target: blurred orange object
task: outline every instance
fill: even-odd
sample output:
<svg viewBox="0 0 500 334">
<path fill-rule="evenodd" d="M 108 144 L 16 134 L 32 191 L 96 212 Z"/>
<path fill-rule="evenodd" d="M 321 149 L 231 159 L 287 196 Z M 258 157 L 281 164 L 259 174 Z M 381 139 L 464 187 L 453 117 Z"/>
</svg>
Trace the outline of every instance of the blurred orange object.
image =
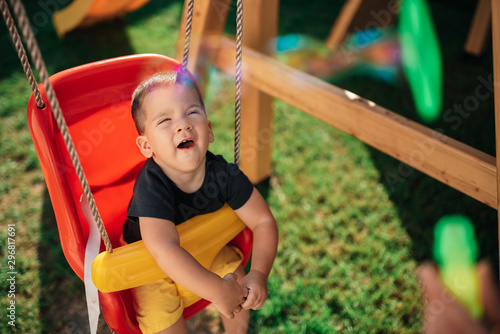
<svg viewBox="0 0 500 334">
<path fill-rule="evenodd" d="M 53 14 L 53 23 L 59 37 L 63 36 L 70 31 L 79 27 L 89 26 L 97 22 L 116 18 L 124 15 L 129 12 L 133 12 L 148 2 L 150 0 L 74 0 L 72 3 L 63 9 Z"/>
</svg>

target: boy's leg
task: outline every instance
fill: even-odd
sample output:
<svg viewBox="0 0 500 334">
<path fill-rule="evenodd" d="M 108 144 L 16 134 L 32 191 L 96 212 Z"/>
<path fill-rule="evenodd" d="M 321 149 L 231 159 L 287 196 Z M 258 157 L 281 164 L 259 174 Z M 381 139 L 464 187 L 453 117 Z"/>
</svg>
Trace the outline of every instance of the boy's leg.
<svg viewBox="0 0 500 334">
<path fill-rule="evenodd" d="M 185 321 L 183 317 L 180 318 L 171 326 L 159 332 L 155 333 L 156 334 L 187 334 L 189 333 Z"/>
<path fill-rule="evenodd" d="M 221 316 L 224 328 L 226 334 L 246 334 L 248 329 L 250 314 L 250 310 L 242 310 L 241 312 L 237 313 L 233 319 L 230 319 L 222 315 Z M 240 265 L 235 272 L 238 276 L 239 283 L 245 275 L 244 268 Z"/>
<path fill-rule="evenodd" d="M 232 320 L 222 315 L 221 316 L 223 324 L 225 330 L 224 334 L 246 334 L 248 329 L 250 314 L 250 310 L 243 310 L 236 315 Z"/>
<path fill-rule="evenodd" d="M 182 316 L 183 310 L 181 297 L 173 281 L 169 278 L 164 278 L 132 289 L 132 294 L 134 298 L 134 307 L 139 326 L 142 332 L 147 334 L 158 333 L 176 333 L 188 334 L 187 327 Z"/>
</svg>

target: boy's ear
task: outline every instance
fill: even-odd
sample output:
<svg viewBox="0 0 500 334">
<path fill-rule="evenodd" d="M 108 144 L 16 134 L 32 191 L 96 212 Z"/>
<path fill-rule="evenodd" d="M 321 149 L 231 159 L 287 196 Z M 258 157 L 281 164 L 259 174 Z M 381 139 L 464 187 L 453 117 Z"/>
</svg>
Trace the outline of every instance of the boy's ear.
<svg viewBox="0 0 500 334">
<path fill-rule="evenodd" d="M 152 156 L 153 153 L 148 141 L 147 137 L 144 135 L 139 135 L 136 139 L 136 143 L 140 150 L 143 155 L 147 158 L 153 157 Z"/>
<path fill-rule="evenodd" d="M 212 126 L 211 121 L 208 121 L 209 135 L 209 143 L 215 142 L 214 141 L 214 134 L 212 130 Z"/>
</svg>

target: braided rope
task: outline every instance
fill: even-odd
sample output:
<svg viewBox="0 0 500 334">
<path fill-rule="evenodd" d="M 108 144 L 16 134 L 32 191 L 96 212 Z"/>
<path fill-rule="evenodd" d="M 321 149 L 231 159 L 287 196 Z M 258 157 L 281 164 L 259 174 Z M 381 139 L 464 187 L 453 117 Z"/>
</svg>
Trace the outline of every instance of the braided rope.
<svg viewBox="0 0 500 334">
<path fill-rule="evenodd" d="M 6 24 L 12 39 L 15 46 L 24 71 L 28 80 L 35 97 L 36 103 L 38 108 L 42 109 L 46 106 L 43 101 L 34 75 L 30 66 L 28 58 L 15 24 L 8 7 L 6 0 L 0 0 L 0 7 Z"/>
<path fill-rule="evenodd" d="M 189 0 L 188 5 L 185 34 L 185 39 L 183 57 L 182 68 L 182 72 L 185 72 L 187 68 L 188 62 L 189 46 L 192 27 L 193 10 L 194 6 L 194 0 Z"/>
<path fill-rule="evenodd" d="M 242 70 L 242 51 L 243 29 L 243 0 L 237 0 L 237 24 L 236 47 L 236 64 L 235 87 L 235 141 L 234 145 L 235 157 L 235 164 L 239 166 L 240 154 L 240 146 L 241 112 L 241 100 Z"/>
<path fill-rule="evenodd" d="M 20 0 L 10 0 L 13 10 L 27 44 L 32 59 L 43 83 L 49 100 L 53 115 L 60 130 L 69 154 L 82 187 L 90 208 L 108 252 L 112 253 L 112 246 L 99 213 L 94 199 L 91 192 L 90 187 L 86 178 L 71 137 L 69 131 L 68 127 L 64 118 L 58 101 L 49 79 L 48 73 L 35 37 L 28 20 L 25 9 Z"/>
</svg>

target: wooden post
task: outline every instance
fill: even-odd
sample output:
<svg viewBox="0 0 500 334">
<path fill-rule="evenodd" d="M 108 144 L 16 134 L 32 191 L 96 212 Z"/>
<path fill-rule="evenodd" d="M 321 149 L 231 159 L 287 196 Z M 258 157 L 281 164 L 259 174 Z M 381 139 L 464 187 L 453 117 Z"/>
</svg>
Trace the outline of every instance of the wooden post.
<svg viewBox="0 0 500 334">
<path fill-rule="evenodd" d="M 500 189 L 500 175 L 499 171 L 500 163 L 500 83 L 499 85 L 500 79 L 500 4 L 496 0 L 491 2 L 492 16 L 491 18 L 492 24 L 493 59 L 494 95 L 495 118 L 496 140 L 496 154 L 497 176 L 497 193 Z M 499 216 L 498 222 L 499 230 L 499 240 L 500 238 L 500 214 Z M 500 196 L 497 195 L 497 211 L 500 206 L 498 206 Z M 500 247 L 499 252 L 500 254 Z"/>
<path fill-rule="evenodd" d="M 400 0 L 346 0 L 331 29 L 325 43 L 328 49 L 335 50 L 343 43 L 348 35 L 368 29 L 381 28 L 388 27 L 396 23 Z"/>
<path fill-rule="evenodd" d="M 194 74 L 202 92 L 204 92 L 206 86 L 208 63 L 222 36 L 231 4 L 231 0 L 199 0 L 194 2 L 193 16 L 189 52 L 188 70 Z M 184 5 L 183 13 L 180 24 L 176 49 L 176 59 L 182 62 L 185 40 L 185 34 L 188 4 L 189 0 L 185 0 Z"/>
<path fill-rule="evenodd" d="M 490 30 L 491 15 L 491 11 L 492 7 L 491 0 L 479 0 L 476 9 L 466 42 L 464 47 L 465 51 L 476 56 L 478 56 L 483 52 L 486 40 Z"/>
<path fill-rule="evenodd" d="M 326 45 L 328 49 L 333 50 L 337 48 L 340 44 L 346 35 L 347 31 L 360 7 L 363 1 L 364 0 L 347 0 L 340 12 L 332 28 L 326 41 Z"/>
<path fill-rule="evenodd" d="M 245 83 L 247 75 L 251 75 L 252 68 L 246 70 L 245 57 L 243 55 L 243 66 L 241 136 L 240 167 L 254 184 L 259 182 L 270 176 L 272 168 L 271 163 L 271 158 L 273 103 L 273 97 L 260 91 L 258 87 Z M 245 0 L 243 12 L 243 45 L 265 54 L 270 54 L 269 41 L 277 35 L 278 22 L 279 0 Z"/>
</svg>

